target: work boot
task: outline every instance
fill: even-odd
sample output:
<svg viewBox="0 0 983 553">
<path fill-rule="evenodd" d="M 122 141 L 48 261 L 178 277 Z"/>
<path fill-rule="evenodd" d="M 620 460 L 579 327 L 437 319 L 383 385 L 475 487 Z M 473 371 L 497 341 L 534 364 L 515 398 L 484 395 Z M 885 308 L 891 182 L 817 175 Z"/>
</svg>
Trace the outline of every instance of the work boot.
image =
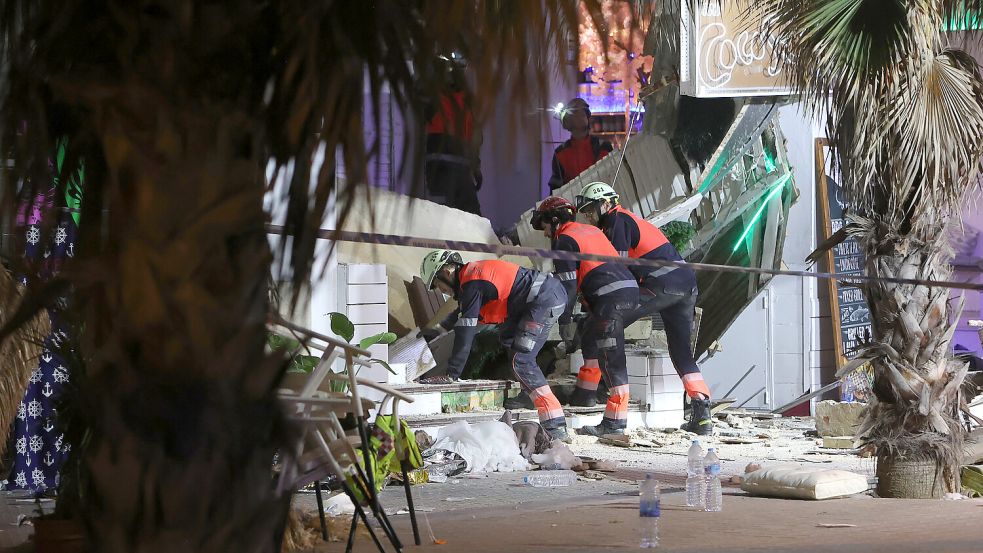
<svg viewBox="0 0 983 553">
<path fill-rule="evenodd" d="M 571 406 L 580 407 L 594 407 L 597 403 L 596 392 L 577 387 L 569 396 L 568 404 Z"/>
<path fill-rule="evenodd" d="M 694 398 L 690 401 L 692 406 L 689 421 L 680 427 L 685 431 L 704 436 L 712 434 L 713 426 L 710 409 L 710 400 Z"/>
<path fill-rule="evenodd" d="M 587 435 L 599 437 L 608 434 L 625 434 L 625 428 L 621 427 L 616 427 L 602 420 L 602 422 L 595 426 L 584 426 L 576 430 L 576 433 L 580 435 Z"/>
<path fill-rule="evenodd" d="M 566 425 L 553 428 L 547 428 L 546 430 L 550 437 L 555 440 L 559 440 L 568 444 L 573 442 L 572 438 L 569 434 Z"/>
<path fill-rule="evenodd" d="M 505 399 L 503 403 L 503 407 L 510 410 L 521 409 L 535 409 L 536 407 L 526 391 L 522 390 L 514 397 Z"/>
</svg>

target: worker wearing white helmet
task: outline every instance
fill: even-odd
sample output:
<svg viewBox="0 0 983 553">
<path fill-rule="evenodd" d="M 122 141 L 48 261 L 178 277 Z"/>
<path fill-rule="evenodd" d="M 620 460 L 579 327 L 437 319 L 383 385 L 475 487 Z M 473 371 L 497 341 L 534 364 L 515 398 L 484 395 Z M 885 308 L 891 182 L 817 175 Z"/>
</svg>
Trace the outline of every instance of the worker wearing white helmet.
<svg viewBox="0 0 983 553">
<path fill-rule="evenodd" d="M 509 351 L 515 375 L 537 409 L 541 424 L 554 439 L 569 440 L 563 411 L 535 359 L 547 340 L 551 329 L 566 307 L 567 295 L 562 283 L 553 276 L 500 260 L 488 260 L 465 263 L 459 253 L 447 250 L 435 250 L 426 255 L 422 262 L 420 276 L 428 288 L 436 288 L 457 300 L 460 307 L 441 326 L 455 331 L 453 351 L 447 365 L 447 376 L 421 380 L 421 383 L 451 383 L 459 379 L 465 366 L 479 324 L 498 324 L 501 344 Z"/>
<path fill-rule="evenodd" d="M 633 265 L 628 267 L 640 283 L 640 306 L 624 315 L 624 323 L 626 327 L 643 317 L 659 314 L 665 326 L 670 357 L 692 402 L 692 414 L 684 429 L 702 435 L 712 432 L 712 421 L 710 415 L 710 392 L 695 361 L 691 347 L 691 336 L 698 291 L 695 273 L 691 268 L 674 266 L 654 267 Z M 683 259 L 659 228 L 621 206 L 617 192 L 605 182 L 593 182 L 586 185 L 577 199 L 577 210 L 584 214 L 589 222 L 602 229 L 620 255 L 631 258 L 682 262 Z M 585 361 L 590 352 L 586 343 L 584 349 Z"/>
</svg>

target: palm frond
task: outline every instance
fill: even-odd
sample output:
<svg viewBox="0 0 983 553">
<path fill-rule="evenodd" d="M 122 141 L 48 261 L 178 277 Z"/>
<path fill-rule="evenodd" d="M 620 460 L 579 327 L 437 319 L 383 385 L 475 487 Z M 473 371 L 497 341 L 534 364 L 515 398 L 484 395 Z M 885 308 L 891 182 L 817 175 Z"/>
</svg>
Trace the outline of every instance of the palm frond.
<svg viewBox="0 0 983 553">
<path fill-rule="evenodd" d="M 921 214 L 948 214 L 959 210 L 968 186 L 975 181 L 983 149 L 983 85 L 976 61 L 962 50 L 946 49 L 911 66 L 898 81 L 898 90 L 889 106 L 885 122 L 893 131 L 884 145 L 891 151 L 886 178 L 894 187 L 889 212 L 915 221 Z"/>
<path fill-rule="evenodd" d="M 371 98 L 369 109 L 378 113 L 381 90 L 388 89 L 405 122 L 422 121 L 422 106 L 434 102 L 455 78 L 439 57 L 457 51 L 468 61 L 466 86 L 478 126 L 488 117 L 496 100 L 517 106 L 546 105 L 550 74 L 576 69 L 567 65 L 570 44 L 575 43 L 578 19 L 576 2 L 529 2 L 522 0 L 480 0 L 473 2 L 384 0 L 376 2 L 282 3 L 277 19 L 285 32 L 275 46 L 279 63 L 271 82 L 272 95 L 266 108 L 273 158 L 280 172 L 291 166 L 293 176 L 286 194 L 289 204 L 286 228 L 293 236 L 289 258 L 294 280 L 303 283 L 311 270 L 317 228 L 321 225 L 337 167 L 333 151 L 344 165 L 347 183 L 362 184 L 367 174 L 365 169 L 379 148 L 377 143 L 364 143 L 362 92 L 367 90 Z M 599 30 L 605 27 L 600 0 L 586 1 L 586 11 Z M 329 153 L 325 165 L 313 176 L 307 172 L 314 153 L 320 148 Z M 539 128 L 527 122 L 523 108 L 513 111 L 515 128 Z M 356 186 L 344 187 L 338 206 L 350 205 Z M 422 136 L 410 131 L 403 151 L 412 151 Z M 418 175 L 419 165 L 408 164 L 402 168 Z M 342 206 L 339 226 L 349 214 Z M 312 194 L 308 184 L 312 176 L 317 184 Z"/>
</svg>

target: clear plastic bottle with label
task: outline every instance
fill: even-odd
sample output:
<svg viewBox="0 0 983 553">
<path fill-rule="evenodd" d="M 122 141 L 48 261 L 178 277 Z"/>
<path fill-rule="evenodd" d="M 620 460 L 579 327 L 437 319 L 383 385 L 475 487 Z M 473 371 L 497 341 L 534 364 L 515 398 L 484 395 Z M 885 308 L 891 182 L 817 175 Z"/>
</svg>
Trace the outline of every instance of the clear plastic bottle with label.
<svg viewBox="0 0 983 553">
<path fill-rule="evenodd" d="M 687 463 L 686 496 L 687 506 L 703 509 L 705 504 L 705 486 L 706 482 L 704 470 L 704 452 L 697 439 L 693 439 L 688 452 Z"/>
<path fill-rule="evenodd" d="M 722 510 L 722 490 L 719 476 L 721 471 L 721 463 L 719 458 L 716 453 L 714 448 L 709 448 L 706 456 L 704 460 L 704 468 L 706 483 L 705 510 L 714 512 Z"/>
<path fill-rule="evenodd" d="M 640 548 L 656 548 L 659 544 L 659 520 L 661 513 L 659 482 L 651 474 L 647 474 L 645 480 L 640 483 L 639 523 L 640 543 Z"/>
<path fill-rule="evenodd" d="M 541 470 L 523 477 L 523 483 L 528 486 L 537 487 L 555 487 L 568 486 L 576 482 L 577 476 L 575 472 L 570 470 Z"/>
</svg>

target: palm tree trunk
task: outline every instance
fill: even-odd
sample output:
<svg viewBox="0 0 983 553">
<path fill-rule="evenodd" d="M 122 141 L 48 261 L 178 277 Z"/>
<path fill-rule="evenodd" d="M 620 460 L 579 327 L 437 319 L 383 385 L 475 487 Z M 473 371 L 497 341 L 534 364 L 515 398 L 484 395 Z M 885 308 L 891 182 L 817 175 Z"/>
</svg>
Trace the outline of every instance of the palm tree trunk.
<svg viewBox="0 0 983 553">
<path fill-rule="evenodd" d="M 82 263 L 99 268 L 98 277 L 76 291 L 83 328 L 80 339 L 88 361 L 81 395 L 91 436 L 82 458 L 88 484 L 83 492 L 81 514 L 95 551 L 112 552 L 215 551 L 266 552 L 275 550 L 276 531 L 287 505 L 273 494 L 271 468 L 281 421 L 273 392 L 283 366 L 264 352 L 268 299 L 267 284 L 271 255 L 264 229 L 262 155 L 251 118 L 235 111 L 235 105 L 206 106 L 120 88 L 99 105 L 100 116 L 92 123 L 107 155 L 104 164 L 90 163 L 90 178 L 116 193 L 102 199 L 110 215 L 102 230 L 91 229 L 80 250 Z"/>
<path fill-rule="evenodd" d="M 950 312 L 948 289 L 880 281 L 864 287 L 872 317 L 873 335 L 864 352 L 870 356 L 874 372 L 874 398 L 870 403 L 859 434 L 862 439 L 876 446 L 880 465 L 886 469 L 901 463 L 931 462 L 934 467 L 933 482 L 926 483 L 933 495 L 960 491 L 959 466 L 964 429 L 959 421 L 961 404 L 960 387 L 966 373 L 966 364 L 953 360 L 949 347 L 960 311 Z M 862 228 L 857 234 L 867 254 L 867 274 L 872 276 L 909 278 L 929 280 L 947 280 L 951 273 L 952 252 L 948 245 L 946 223 L 938 223 L 920 239 L 902 235 L 883 222 L 856 218 Z M 900 493 L 887 488 L 883 474 L 878 489 L 883 494 Z"/>
</svg>

